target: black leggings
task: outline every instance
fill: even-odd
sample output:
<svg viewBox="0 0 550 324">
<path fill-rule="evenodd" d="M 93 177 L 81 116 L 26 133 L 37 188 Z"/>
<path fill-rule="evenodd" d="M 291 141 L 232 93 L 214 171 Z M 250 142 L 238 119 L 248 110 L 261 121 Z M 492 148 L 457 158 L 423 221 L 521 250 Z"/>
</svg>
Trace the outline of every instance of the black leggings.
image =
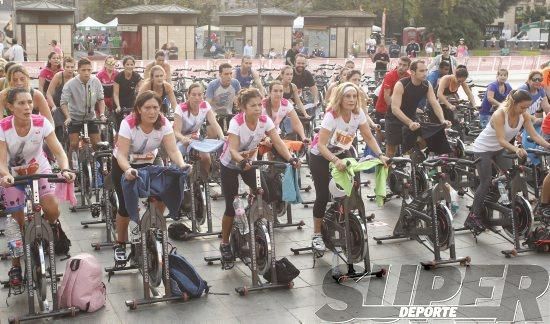
<svg viewBox="0 0 550 324">
<path fill-rule="evenodd" d="M 316 198 L 314 203 L 313 212 L 314 218 L 323 218 L 326 211 L 326 207 L 330 199 L 329 186 L 331 175 L 330 177 L 329 164 L 330 162 L 321 155 L 310 154 L 309 165 L 315 189 Z M 349 156 L 348 151 L 336 156 L 341 159 Z"/>
<path fill-rule="evenodd" d="M 125 202 L 122 188 L 121 181 L 124 174 L 119 165 L 117 160 L 113 155 L 112 162 L 112 167 L 111 174 L 114 185 L 115 190 L 118 200 L 118 214 L 123 217 L 129 217 L 128 213 L 125 206 Z M 131 168 L 137 169 L 152 165 L 150 164 L 139 164 L 137 165 L 131 164 Z"/>
<path fill-rule="evenodd" d="M 246 171 L 238 170 L 229 168 L 221 164 L 221 186 L 222 190 L 225 200 L 225 208 L 224 215 L 231 217 L 235 217 L 235 211 L 233 206 L 233 202 L 236 196 L 238 195 L 239 183 L 238 175 L 240 174 L 244 182 L 251 188 L 256 188 L 255 170 L 253 169 Z"/>
</svg>

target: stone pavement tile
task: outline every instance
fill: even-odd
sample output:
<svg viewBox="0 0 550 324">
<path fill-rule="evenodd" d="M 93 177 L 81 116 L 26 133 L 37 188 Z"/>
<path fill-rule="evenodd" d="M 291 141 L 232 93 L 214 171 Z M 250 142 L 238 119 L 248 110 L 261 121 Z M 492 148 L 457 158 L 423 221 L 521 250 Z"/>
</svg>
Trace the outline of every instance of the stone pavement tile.
<svg viewBox="0 0 550 324">
<path fill-rule="evenodd" d="M 274 290 L 269 292 L 270 296 L 278 303 L 287 309 L 298 308 L 309 306 L 320 306 L 324 305 L 327 301 L 327 299 L 321 291 L 312 287 L 305 287 L 301 288 L 295 288 L 288 290 Z"/>
<path fill-rule="evenodd" d="M 258 323 L 267 324 L 277 324 L 286 323 L 284 324 L 300 323 L 298 319 L 289 312 L 285 310 L 286 311 L 274 311 L 255 314 L 244 314 L 236 318 L 240 321 L 239 322 L 244 324 L 249 323 L 254 324 Z"/>
<path fill-rule="evenodd" d="M 184 316 L 190 316 L 194 313 L 205 318 L 220 318 L 226 311 L 220 304 L 214 305 L 214 301 L 203 298 L 185 303 L 180 303 L 172 302 L 168 303 L 164 302 L 150 305 L 143 305 L 134 310 L 129 310 L 125 305 L 125 301 L 136 298 L 142 298 L 143 291 L 128 292 L 113 294 L 109 294 L 108 298 L 114 307 L 115 312 L 122 323 L 154 323 L 160 320 L 165 323 L 172 323 L 181 322 L 183 315 L 182 311 L 177 310 L 188 309 Z M 200 313 L 191 311 L 195 307 L 201 304 L 212 304 L 212 310 L 204 311 Z M 220 307 L 222 310 L 218 311 Z"/>
<path fill-rule="evenodd" d="M 315 315 L 315 312 L 322 306 L 307 306 L 305 307 L 293 308 L 288 310 L 299 322 L 300 323 L 305 323 L 309 324 L 318 323 L 322 323 L 321 319 Z"/>
<path fill-rule="evenodd" d="M 287 312 L 286 308 L 279 304 L 271 295 L 272 291 L 252 291 L 246 296 L 238 296 L 234 291 L 227 296 L 218 296 L 220 301 L 229 309 L 233 315 L 239 318 L 248 315 L 252 315 L 270 313 L 278 313 L 282 314 Z M 280 288 L 286 293 L 291 294 L 289 289 Z"/>
</svg>

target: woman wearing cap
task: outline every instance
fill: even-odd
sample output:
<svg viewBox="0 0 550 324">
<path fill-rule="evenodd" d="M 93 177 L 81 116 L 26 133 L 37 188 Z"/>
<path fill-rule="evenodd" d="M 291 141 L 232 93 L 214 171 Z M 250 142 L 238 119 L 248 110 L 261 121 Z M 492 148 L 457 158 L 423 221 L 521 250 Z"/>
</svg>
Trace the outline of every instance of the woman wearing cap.
<svg viewBox="0 0 550 324">
<path fill-rule="evenodd" d="M 321 227 L 323 218 L 329 198 L 329 186 L 330 178 L 329 163 L 333 162 L 338 170 L 345 170 L 346 166 L 342 159 L 348 156 L 348 151 L 351 147 L 357 130 L 361 132 L 363 138 L 371 150 L 379 157 L 382 162 L 386 163 L 388 159 L 382 152 L 371 132 L 367 122 L 367 118 L 360 106 L 360 89 L 352 83 L 346 81 L 335 88 L 329 106 L 321 124 L 321 129 L 312 142 L 310 159 L 309 164 L 315 188 L 316 196 L 313 210 L 314 224 L 314 233 L 312 239 L 312 248 L 317 251 L 325 251 L 325 246 L 321 234 Z"/>
</svg>

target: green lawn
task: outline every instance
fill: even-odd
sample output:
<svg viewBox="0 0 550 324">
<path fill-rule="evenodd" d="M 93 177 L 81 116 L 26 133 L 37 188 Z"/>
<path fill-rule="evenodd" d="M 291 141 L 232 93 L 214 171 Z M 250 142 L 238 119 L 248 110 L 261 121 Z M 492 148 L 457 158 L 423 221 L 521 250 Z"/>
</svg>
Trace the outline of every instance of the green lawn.
<svg viewBox="0 0 550 324">
<path fill-rule="evenodd" d="M 474 49 L 469 51 L 471 56 L 492 56 L 496 55 L 499 56 L 500 54 L 500 50 L 478 49 Z M 511 55 L 516 56 L 536 56 L 544 54 L 539 50 L 533 50 L 523 49 L 517 50 L 511 49 Z"/>
</svg>

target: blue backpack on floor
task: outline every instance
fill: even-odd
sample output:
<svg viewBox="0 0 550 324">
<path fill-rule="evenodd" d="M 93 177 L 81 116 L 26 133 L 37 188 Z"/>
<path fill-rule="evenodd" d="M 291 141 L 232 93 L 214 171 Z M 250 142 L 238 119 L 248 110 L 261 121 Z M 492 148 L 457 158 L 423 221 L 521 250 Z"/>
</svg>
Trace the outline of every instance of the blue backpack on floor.
<svg viewBox="0 0 550 324">
<path fill-rule="evenodd" d="M 174 248 L 169 255 L 169 267 L 171 286 L 171 291 L 172 295 L 179 296 L 186 294 L 191 298 L 201 297 L 203 293 L 208 295 L 209 287 L 206 281 L 202 279 L 202 278 L 191 264 L 182 256 L 177 254 Z"/>
</svg>

